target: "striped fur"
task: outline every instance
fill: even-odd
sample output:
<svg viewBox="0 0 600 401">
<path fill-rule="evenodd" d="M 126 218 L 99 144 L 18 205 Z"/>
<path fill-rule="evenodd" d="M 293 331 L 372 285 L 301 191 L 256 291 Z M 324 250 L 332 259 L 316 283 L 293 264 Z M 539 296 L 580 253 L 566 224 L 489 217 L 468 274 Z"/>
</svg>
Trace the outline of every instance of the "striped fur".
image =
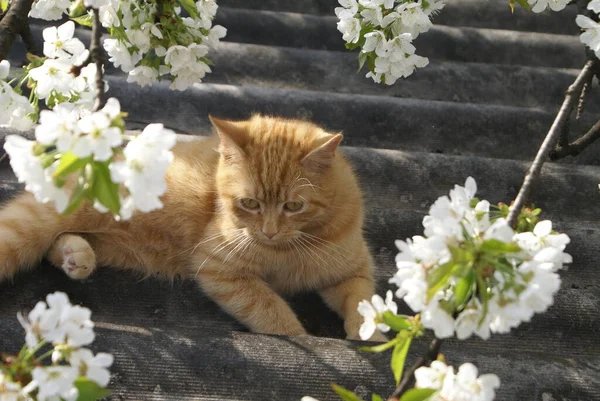
<svg viewBox="0 0 600 401">
<path fill-rule="evenodd" d="M 172 278 L 179 276 L 195 278 L 206 293 L 225 310 L 256 332 L 292 335 L 304 334 L 305 330 L 280 294 L 309 290 L 318 290 L 327 304 L 345 319 L 345 328 L 349 338 L 357 338 L 361 320 L 356 310 L 359 300 L 371 298 L 374 291 L 372 259 L 363 236 L 363 210 L 361 193 L 351 167 L 336 150 L 341 138 L 307 122 L 259 116 L 254 116 L 249 121 L 235 122 L 213 119 L 217 134 L 208 139 L 179 143 L 174 147 L 175 160 L 167 172 L 167 192 L 163 197 L 164 209 L 146 214 L 137 214 L 128 222 L 118 222 L 86 205 L 70 217 L 58 216 L 51 206 L 37 203 L 30 194 L 22 194 L 0 210 L 0 257 L 4 263 L 0 270 L 0 281 L 12 277 L 17 271 L 34 268 L 44 255 L 74 278 L 84 278 L 94 270 L 95 265 L 137 270 L 147 274 Z M 263 205 L 260 211 L 246 209 L 239 204 L 243 198 L 253 198 Z M 282 210 L 286 201 L 302 202 L 302 212 L 295 213 Z"/>
</svg>

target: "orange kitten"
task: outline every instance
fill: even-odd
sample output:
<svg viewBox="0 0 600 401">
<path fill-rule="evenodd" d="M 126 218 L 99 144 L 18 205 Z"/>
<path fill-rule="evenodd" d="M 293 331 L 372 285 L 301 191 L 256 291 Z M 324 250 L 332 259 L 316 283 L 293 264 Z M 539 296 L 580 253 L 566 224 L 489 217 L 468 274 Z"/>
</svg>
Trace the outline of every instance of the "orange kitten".
<svg viewBox="0 0 600 401">
<path fill-rule="evenodd" d="M 164 208 L 147 214 L 136 214 L 130 221 L 120 222 L 87 206 L 67 217 L 59 216 L 50 205 L 38 204 L 29 193 L 22 194 L 0 210 L 0 257 L 4 264 L 0 271 L 0 280 L 11 277 L 16 271 L 35 267 L 46 253 L 52 263 L 60 267 L 72 278 L 81 279 L 92 273 L 97 265 L 140 270 L 148 274 L 156 274 L 171 278 L 178 276 L 195 278 L 206 293 L 225 310 L 255 332 L 292 335 L 307 333 L 281 295 L 308 290 L 317 290 L 331 308 L 345 319 L 345 328 L 349 338 L 357 338 L 362 319 L 357 310 L 358 301 L 371 298 L 374 292 L 372 259 L 363 236 L 363 209 L 360 189 L 350 165 L 336 150 L 342 138 L 341 134 L 332 135 L 311 123 L 256 116 L 248 121 L 236 122 L 211 119 L 219 134 L 208 139 L 180 142 L 174 148 L 175 159 L 167 173 L 167 191 L 163 198 Z"/>
</svg>

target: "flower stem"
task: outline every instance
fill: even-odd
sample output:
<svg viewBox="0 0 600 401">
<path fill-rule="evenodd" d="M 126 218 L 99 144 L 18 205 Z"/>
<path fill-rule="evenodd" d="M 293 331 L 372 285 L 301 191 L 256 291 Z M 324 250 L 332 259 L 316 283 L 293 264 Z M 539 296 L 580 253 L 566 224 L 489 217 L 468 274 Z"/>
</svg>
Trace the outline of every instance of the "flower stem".
<svg viewBox="0 0 600 401">
<path fill-rule="evenodd" d="M 423 356 L 419 357 L 409 370 L 405 372 L 403 377 L 398 386 L 387 401 L 398 401 L 401 395 L 408 390 L 409 386 L 414 382 L 414 374 L 417 369 L 436 359 L 443 341 L 444 340 L 436 338 L 431 342 L 427 351 Z"/>
</svg>

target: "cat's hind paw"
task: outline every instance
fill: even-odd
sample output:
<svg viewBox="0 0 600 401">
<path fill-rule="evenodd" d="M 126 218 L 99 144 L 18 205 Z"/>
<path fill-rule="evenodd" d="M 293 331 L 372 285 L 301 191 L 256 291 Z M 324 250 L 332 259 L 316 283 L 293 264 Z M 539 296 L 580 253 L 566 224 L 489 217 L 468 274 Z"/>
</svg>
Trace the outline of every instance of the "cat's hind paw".
<svg viewBox="0 0 600 401">
<path fill-rule="evenodd" d="M 80 280 L 87 278 L 96 269 L 96 258 L 95 253 L 87 241 L 83 238 L 77 235 L 69 234 L 63 234 L 57 238 L 48 254 L 49 258 L 52 263 L 63 270 L 71 279 Z"/>
</svg>

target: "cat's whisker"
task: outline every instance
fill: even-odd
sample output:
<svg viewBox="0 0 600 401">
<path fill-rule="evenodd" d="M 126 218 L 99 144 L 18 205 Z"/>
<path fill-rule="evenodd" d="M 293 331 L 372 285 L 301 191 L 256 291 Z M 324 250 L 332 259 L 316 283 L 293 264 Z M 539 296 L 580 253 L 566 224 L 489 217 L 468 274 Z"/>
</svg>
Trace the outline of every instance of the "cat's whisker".
<svg viewBox="0 0 600 401">
<path fill-rule="evenodd" d="M 248 236 L 244 236 L 243 238 L 238 238 L 240 239 L 236 240 L 237 243 L 231 250 L 224 259 L 222 263 L 222 265 L 226 263 L 230 258 L 236 254 L 238 250 L 239 250 L 248 242 L 249 238 Z"/>
<path fill-rule="evenodd" d="M 195 274 L 196 277 L 200 271 L 208 261 L 212 259 L 213 257 L 214 256 L 233 243 L 240 237 L 245 234 L 241 233 L 238 233 L 240 234 L 236 234 L 233 238 L 228 238 L 223 241 L 218 245 L 210 252 L 202 263 L 198 268 Z"/>
<path fill-rule="evenodd" d="M 338 244 L 332 242 L 311 234 L 304 232 L 300 232 L 301 236 L 305 236 L 309 239 L 315 241 L 324 246 L 329 250 L 336 252 L 339 256 L 343 258 L 345 255 L 344 251 L 348 251 L 346 249 Z"/>
<path fill-rule="evenodd" d="M 316 252 L 312 249 L 311 250 L 310 244 L 306 243 L 306 241 L 301 237 L 297 237 L 298 242 L 297 243 L 306 251 L 311 253 L 307 253 L 307 254 L 315 264 L 317 266 L 321 265 L 320 264 L 314 256 L 318 257 L 323 264 L 327 265 L 326 261 Z"/>
<path fill-rule="evenodd" d="M 231 229 L 212 235 L 196 244 L 193 248 L 189 255 L 191 255 L 195 252 L 198 247 L 203 244 L 209 242 L 218 238 L 237 231 L 241 231 L 244 229 L 242 228 L 240 229 Z"/>
<path fill-rule="evenodd" d="M 297 240 L 297 238 L 293 238 L 293 239 L 290 243 L 291 246 L 293 246 L 294 251 L 297 253 L 300 259 L 303 270 L 305 268 L 304 261 L 305 260 L 304 255 L 300 250 L 298 247 Z"/>
<path fill-rule="evenodd" d="M 326 253 L 326 255 L 338 265 L 342 265 L 345 259 L 345 255 L 335 248 L 338 245 L 331 243 L 327 244 L 325 240 L 313 235 L 314 239 L 325 241 L 320 244 L 324 246 L 325 250 L 336 252 L 337 256 L 330 253 Z M 318 249 L 317 245 L 309 241 L 301 236 L 301 238 L 309 245 L 313 247 Z M 306 234 L 308 233 L 303 233 Z"/>
</svg>

